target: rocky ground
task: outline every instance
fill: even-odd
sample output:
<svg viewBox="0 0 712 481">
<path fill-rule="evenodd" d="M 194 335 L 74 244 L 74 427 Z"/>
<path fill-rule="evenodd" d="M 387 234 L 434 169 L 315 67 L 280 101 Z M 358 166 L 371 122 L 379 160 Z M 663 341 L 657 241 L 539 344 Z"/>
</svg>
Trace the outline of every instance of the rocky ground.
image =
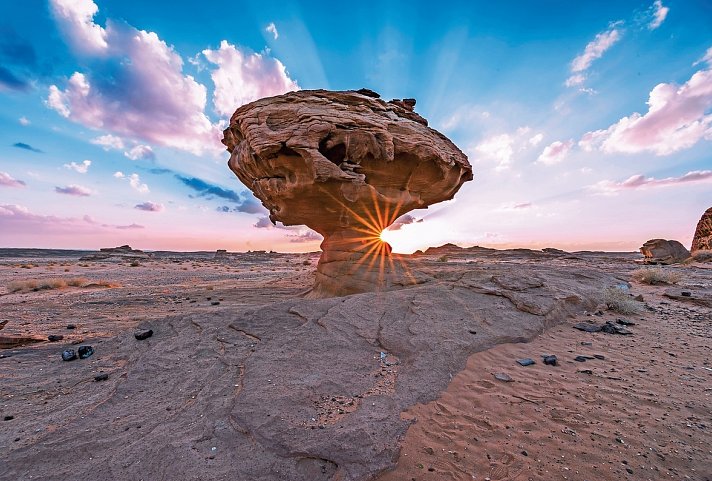
<svg viewBox="0 0 712 481">
<path fill-rule="evenodd" d="M 212 253 L 161 253 L 143 260 L 78 261 L 85 252 L 0 251 L 0 324 L 5 320 L 0 365 L 0 479 L 227 479 L 253 480 L 632 479 L 712 479 L 712 355 L 712 272 L 702 264 L 668 267 L 682 276 L 677 286 L 626 285 L 638 255 L 449 249 L 401 259 L 423 283 L 391 292 L 314 300 L 299 297 L 311 285 L 317 254 L 232 253 L 215 260 Z M 638 315 L 622 315 L 605 309 L 601 294 L 612 285 L 643 298 Z M 615 322 L 628 320 L 630 335 L 582 332 L 571 327 L 581 321 Z M 83 277 L 85 287 L 12 291 L 24 282 Z M 95 354 L 85 359 L 62 361 L 61 352 L 91 344 Z M 21 338 L 46 339 L 48 335 L 63 336 L 59 341 L 17 345 Z M 153 337 L 139 341 L 133 336 L 138 328 L 153 329 Z M 557 366 L 543 364 L 543 354 L 557 355 Z M 524 367 L 515 361 L 530 357 L 536 364 Z"/>
</svg>

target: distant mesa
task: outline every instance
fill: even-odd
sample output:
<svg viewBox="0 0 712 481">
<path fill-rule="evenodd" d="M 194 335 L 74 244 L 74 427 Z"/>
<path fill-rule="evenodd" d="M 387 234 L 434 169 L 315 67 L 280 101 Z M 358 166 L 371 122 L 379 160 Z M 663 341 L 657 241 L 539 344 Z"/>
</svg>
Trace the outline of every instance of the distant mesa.
<svg viewBox="0 0 712 481">
<path fill-rule="evenodd" d="M 118 246 L 120 247 L 106 248 L 101 248 L 99 252 L 93 253 L 83 256 L 78 260 L 82 261 L 118 260 L 130 260 L 147 259 L 151 257 L 152 255 L 141 250 L 133 249 L 128 245 Z"/>
<path fill-rule="evenodd" d="M 693 238 L 691 248 L 691 252 L 694 254 L 699 251 L 712 251 L 712 206 L 704 212 L 697 225 Z"/>
<path fill-rule="evenodd" d="M 389 288 L 394 283 L 402 285 L 407 275 L 390 254 L 390 246 L 379 238 L 380 233 L 406 212 L 453 198 L 463 183 L 474 178 L 467 156 L 442 134 L 427 126 L 427 121 L 414 111 L 415 99 L 383 101 L 374 91 L 363 89 L 356 91 L 304 90 L 259 100 L 238 108 L 233 115 L 222 140 L 230 154 L 229 167 L 270 212 L 269 220 L 287 225 L 305 224 L 324 237 L 315 283 L 308 297 L 328 297 Z"/>
<path fill-rule="evenodd" d="M 675 240 L 651 239 L 646 242 L 640 249 L 645 258 L 644 262 L 648 264 L 659 264 L 663 265 L 679 263 L 684 261 L 690 257 L 690 252 L 679 242 Z"/>
<path fill-rule="evenodd" d="M 214 259 L 224 259 L 228 258 L 228 255 L 227 250 L 223 249 L 218 249 L 215 254 L 214 257 Z"/>
</svg>

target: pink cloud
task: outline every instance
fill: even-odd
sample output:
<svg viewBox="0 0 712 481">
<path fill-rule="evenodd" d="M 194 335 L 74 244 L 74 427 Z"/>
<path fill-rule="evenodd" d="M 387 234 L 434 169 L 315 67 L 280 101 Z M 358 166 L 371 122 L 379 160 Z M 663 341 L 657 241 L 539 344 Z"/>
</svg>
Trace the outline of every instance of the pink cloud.
<svg viewBox="0 0 712 481">
<path fill-rule="evenodd" d="M 622 22 L 615 22 L 610 25 L 608 30 L 597 34 L 592 41 L 587 44 L 583 52 L 579 55 L 575 57 L 571 64 L 571 71 L 572 75 L 566 80 L 565 85 L 568 87 L 582 85 L 586 78 L 586 72 L 594 61 L 602 57 L 604 53 L 620 40 L 622 34 L 618 27 Z"/>
<path fill-rule="evenodd" d="M 91 195 L 92 191 L 85 187 L 78 185 L 73 184 L 66 187 L 58 187 L 60 186 L 55 187 L 55 192 L 62 194 L 74 196 L 86 197 Z"/>
<path fill-rule="evenodd" d="M 155 155 L 152 148 L 146 145 L 140 145 L 140 144 L 133 147 L 125 153 L 124 151 L 124 156 L 132 160 L 155 160 Z"/>
<path fill-rule="evenodd" d="M 277 59 L 272 58 L 262 53 L 250 53 L 223 40 L 217 50 L 205 49 L 202 53 L 209 62 L 218 66 L 210 73 L 215 86 L 213 101 L 215 111 L 225 117 L 230 117 L 238 107 L 260 98 L 282 94 L 290 91 L 299 90 L 297 83 L 289 77 L 283 64 Z"/>
<path fill-rule="evenodd" d="M 656 179 L 653 177 L 646 177 L 641 174 L 634 175 L 623 181 L 618 182 L 607 180 L 600 181 L 589 188 L 593 192 L 606 195 L 611 195 L 623 190 L 634 190 L 638 189 L 663 187 L 694 183 L 712 182 L 712 170 L 704 170 L 702 171 L 691 171 L 679 177 L 669 177 L 661 179 Z"/>
<path fill-rule="evenodd" d="M 218 125 L 213 125 L 204 113 L 207 96 L 206 87 L 182 72 L 183 62 L 180 56 L 154 33 L 136 29 L 128 25 L 107 20 L 106 29 L 96 24 L 92 19 L 98 8 L 89 0 L 73 2 L 66 0 L 53 0 L 53 9 L 56 19 L 74 47 L 94 60 L 92 69 L 86 73 L 74 72 L 63 90 L 55 85 L 50 85 L 47 105 L 65 117 L 88 127 L 188 151 L 197 154 L 212 150 L 216 152 L 224 149 L 219 141 L 220 131 Z M 113 147 L 119 145 L 105 141 L 104 145 Z M 103 73 L 108 71 L 112 73 L 109 79 Z M 78 44 L 88 46 L 83 50 Z"/>
<path fill-rule="evenodd" d="M 654 87 L 649 96 L 648 105 L 648 112 L 642 115 L 637 112 L 621 119 L 606 129 L 589 132 L 583 135 L 578 145 L 588 151 L 599 149 L 607 153 L 636 153 L 648 151 L 660 156 L 669 154 L 691 147 L 702 139 L 712 139 L 712 114 L 708 113 L 712 105 L 712 70 L 708 69 L 695 72 L 690 79 L 681 86 L 670 83 L 661 83 Z"/>
<path fill-rule="evenodd" d="M 573 140 L 569 140 L 564 142 L 560 141 L 556 141 L 546 146 L 538 158 L 536 163 L 541 163 L 545 165 L 553 165 L 559 163 L 564 160 L 564 159 L 574 144 Z"/>
<path fill-rule="evenodd" d="M 0 186 L 5 187 L 17 187 L 15 188 L 23 187 L 26 185 L 24 181 L 18 180 L 13 178 L 9 173 L 0 171 Z"/>
<path fill-rule="evenodd" d="M 135 209 L 150 212 L 161 212 L 165 209 L 163 204 L 147 201 L 134 206 Z"/>
</svg>

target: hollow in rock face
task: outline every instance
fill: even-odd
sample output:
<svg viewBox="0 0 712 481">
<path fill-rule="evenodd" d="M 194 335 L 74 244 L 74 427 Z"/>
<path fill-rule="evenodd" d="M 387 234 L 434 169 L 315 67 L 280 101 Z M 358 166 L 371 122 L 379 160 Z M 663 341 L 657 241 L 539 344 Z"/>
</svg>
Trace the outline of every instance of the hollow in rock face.
<svg viewBox="0 0 712 481">
<path fill-rule="evenodd" d="M 380 234 L 401 215 L 452 198 L 465 181 L 472 180 L 472 169 L 465 154 L 443 135 L 427 126 L 427 121 L 414 111 L 415 99 L 382 101 L 374 91 L 363 90 L 336 92 L 322 90 L 300 91 L 259 100 L 238 108 L 224 133 L 223 141 L 230 153 L 229 167 L 269 211 L 272 222 L 280 221 L 285 225 L 306 225 L 324 236 L 315 284 L 310 297 L 328 297 L 389 288 L 392 282 L 408 283 L 408 275 L 393 262 L 389 246 L 379 238 Z"/>
</svg>

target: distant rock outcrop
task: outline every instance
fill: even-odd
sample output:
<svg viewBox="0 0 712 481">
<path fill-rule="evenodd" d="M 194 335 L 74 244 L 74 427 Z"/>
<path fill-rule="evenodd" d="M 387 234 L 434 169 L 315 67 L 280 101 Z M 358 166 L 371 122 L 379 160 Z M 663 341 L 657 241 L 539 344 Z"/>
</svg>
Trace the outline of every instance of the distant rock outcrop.
<svg viewBox="0 0 712 481">
<path fill-rule="evenodd" d="M 690 257 L 690 252 L 679 242 L 675 240 L 651 239 L 646 242 L 640 249 L 641 253 L 645 256 L 645 263 L 652 264 L 672 264 L 681 262 Z"/>
<path fill-rule="evenodd" d="M 394 282 L 402 282 L 403 277 L 390 256 L 390 246 L 379 238 L 382 231 L 404 213 L 452 198 L 465 181 L 472 180 L 472 169 L 465 154 L 443 135 L 427 126 L 427 121 L 414 111 L 415 99 L 384 101 L 373 91 L 363 89 L 358 91 L 304 90 L 259 100 L 238 108 L 224 133 L 223 141 L 230 153 L 229 167 L 269 211 L 270 220 L 288 225 L 305 224 L 323 236 L 321 256 L 311 297 L 327 297 L 388 288 Z"/>
<path fill-rule="evenodd" d="M 692 243 L 691 250 L 693 254 L 698 251 L 705 250 L 712 250 L 712 207 L 709 207 L 704 213 L 698 223 L 695 231 Z"/>
<path fill-rule="evenodd" d="M 128 245 L 124 245 L 119 247 L 107 248 L 101 248 L 99 252 L 94 253 L 83 256 L 78 260 L 83 261 L 96 261 L 114 259 L 122 260 L 123 259 L 146 259 L 151 257 L 151 254 L 145 252 L 137 249 L 133 249 Z"/>
</svg>

